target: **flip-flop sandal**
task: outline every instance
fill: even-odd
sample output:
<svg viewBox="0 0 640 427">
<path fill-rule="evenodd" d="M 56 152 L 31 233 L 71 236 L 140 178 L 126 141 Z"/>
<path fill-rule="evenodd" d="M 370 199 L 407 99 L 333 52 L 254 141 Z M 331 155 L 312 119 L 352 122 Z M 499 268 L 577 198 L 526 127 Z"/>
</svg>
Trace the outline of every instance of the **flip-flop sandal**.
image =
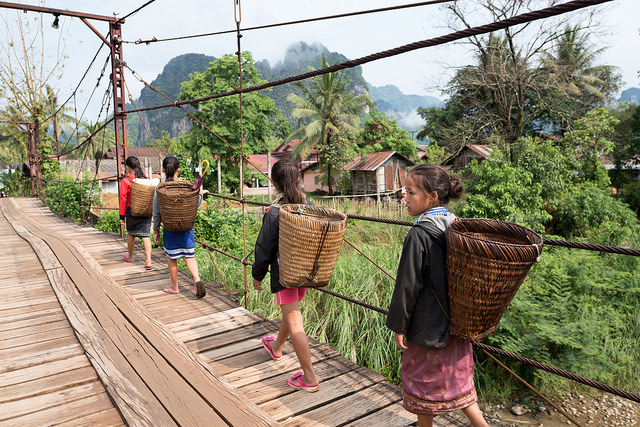
<svg viewBox="0 0 640 427">
<path fill-rule="evenodd" d="M 165 288 L 161 290 L 163 291 L 163 292 L 171 294 L 177 294 L 181 292 L 179 291 L 175 291 L 170 288 Z"/>
<path fill-rule="evenodd" d="M 146 270 L 152 270 L 153 268 L 153 266 L 151 265 L 145 265 L 144 268 Z"/>
<path fill-rule="evenodd" d="M 206 294 L 206 290 L 203 282 L 201 281 L 199 281 L 195 283 L 196 289 L 196 297 L 199 298 L 203 298 Z"/>
<path fill-rule="evenodd" d="M 127 255 L 128 254 L 123 253 L 122 256 L 125 261 L 129 263 L 133 263 L 134 261 L 128 258 Z"/>
<path fill-rule="evenodd" d="M 301 376 L 303 375 L 303 371 L 299 371 L 289 377 L 287 381 L 290 386 L 295 389 L 302 390 L 309 392 L 315 392 L 319 390 L 319 385 L 311 386 L 306 384 L 302 381 Z"/>
<path fill-rule="evenodd" d="M 276 340 L 276 338 L 272 336 L 263 336 L 261 340 L 263 345 L 265 348 L 269 353 L 274 360 L 278 360 L 282 358 L 282 356 L 276 356 L 272 349 L 271 348 L 270 343 Z"/>
</svg>

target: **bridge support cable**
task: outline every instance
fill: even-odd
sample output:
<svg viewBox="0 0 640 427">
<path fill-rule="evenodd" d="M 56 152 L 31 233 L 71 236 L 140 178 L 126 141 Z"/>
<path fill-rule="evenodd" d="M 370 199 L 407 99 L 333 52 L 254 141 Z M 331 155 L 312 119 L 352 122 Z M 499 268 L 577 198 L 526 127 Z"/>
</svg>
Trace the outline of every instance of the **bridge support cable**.
<svg viewBox="0 0 640 427">
<path fill-rule="evenodd" d="M 534 360 L 530 359 L 481 343 L 473 343 L 475 349 L 485 352 L 490 352 L 531 366 L 591 387 L 635 402 L 640 403 L 640 396 L 627 391 L 618 389 L 602 383 L 545 364 Z M 562 246 L 636 256 L 640 256 L 640 251 L 630 249 L 599 245 L 594 245 L 577 242 L 568 242 L 560 241 Z M 384 309 L 324 288 L 313 288 L 316 290 L 385 315 L 389 312 Z M 391 220 L 383 218 L 367 217 L 355 215 L 346 215 L 351 219 L 355 219 L 399 225 L 410 226 L 414 224 L 407 221 Z M 265 207 L 269 203 L 254 202 L 218 194 L 209 193 L 208 196 L 234 201 L 239 203 Z M 211 246 L 203 240 L 198 240 L 197 243 L 209 249 L 216 251 L 245 265 L 253 264 L 246 259 L 241 259 Z M 392 275 L 380 267 L 350 242 L 346 242 L 380 269 L 393 280 L 396 280 Z M 564 412 L 537 391 L 536 393 L 564 414 Z M 513 373 L 516 379 L 524 383 L 527 387 L 532 388 L 528 383 Z M 556 240 L 550 240 L 548 244 L 555 244 Z M 574 424 L 579 425 L 576 421 L 568 417 Z"/>
<path fill-rule="evenodd" d="M 470 28 L 452 33 L 447 35 L 412 43 L 388 50 L 376 53 L 357 59 L 347 61 L 297 75 L 250 87 L 212 95 L 205 97 L 194 99 L 178 101 L 173 104 L 166 104 L 141 108 L 137 111 L 146 111 L 191 104 L 238 94 L 252 92 L 301 80 L 354 67 L 377 60 L 406 53 L 423 48 L 436 46 L 478 35 L 486 34 L 518 25 L 563 14 L 584 8 L 602 4 L 614 0 L 574 0 L 569 2 L 522 14 L 489 24 Z"/>
</svg>

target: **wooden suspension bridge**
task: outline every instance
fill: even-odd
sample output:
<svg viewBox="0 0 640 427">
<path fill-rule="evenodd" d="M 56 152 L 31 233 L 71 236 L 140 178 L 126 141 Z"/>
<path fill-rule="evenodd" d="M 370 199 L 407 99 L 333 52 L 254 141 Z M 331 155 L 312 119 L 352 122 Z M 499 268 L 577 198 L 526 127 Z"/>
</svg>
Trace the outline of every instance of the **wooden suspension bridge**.
<svg viewBox="0 0 640 427">
<path fill-rule="evenodd" d="M 153 250 L 154 271 L 145 271 L 140 263 L 123 263 L 121 255 L 126 249 L 126 242 L 117 235 L 60 219 L 36 198 L 4 199 L 0 200 L 0 234 L 4 248 L 0 256 L 0 400 L 0 426 L 84 425 L 197 426 L 399 426 L 415 424 L 415 416 L 403 410 L 401 390 L 373 371 L 356 365 L 327 345 L 310 340 L 314 368 L 322 381 L 318 393 L 297 392 L 286 385 L 286 377 L 300 368 L 289 342 L 281 360 L 272 360 L 261 344 L 260 337 L 278 331 L 278 324 L 239 306 L 235 298 L 215 283 L 207 283 L 207 297 L 196 300 L 189 274 L 181 271 L 182 292 L 176 296 L 160 292 L 170 281 L 162 248 Z M 468 421 L 460 413 L 436 417 L 436 426 L 466 426 Z M 142 248 L 136 247 L 135 258 L 143 260 Z"/>
</svg>

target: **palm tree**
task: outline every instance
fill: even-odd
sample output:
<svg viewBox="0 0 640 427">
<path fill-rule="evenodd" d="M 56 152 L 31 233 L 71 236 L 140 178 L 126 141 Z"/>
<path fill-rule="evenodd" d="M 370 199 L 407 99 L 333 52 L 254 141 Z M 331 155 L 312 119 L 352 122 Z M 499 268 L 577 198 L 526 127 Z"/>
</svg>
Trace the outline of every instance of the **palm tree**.
<svg viewBox="0 0 640 427">
<path fill-rule="evenodd" d="M 583 30 L 577 25 L 572 27 L 566 26 L 553 52 L 545 52 L 542 61 L 543 68 L 550 77 L 549 83 L 553 93 L 559 91 L 560 97 L 565 99 L 565 108 L 558 108 L 562 120 L 561 129 L 570 126 L 572 121 L 582 116 L 593 109 L 604 105 L 609 97 L 617 91 L 620 78 L 616 71 L 616 67 L 608 65 L 596 65 L 597 58 L 605 49 L 596 49 L 588 42 L 589 34 L 581 31 Z"/>
<path fill-rule="evenodd" d="M 100 122 L 93 123 L 89 122 L 89 123 L 84 124 L 83 128 L 79 135 L 79 139 L 83 140 L 83 144 L 80 149 L 79 158 L 87 159 L 90 158 L 95 160 L 95 166 L 96 174 L 98 174 L 100 164 L 104 154 L 111 147 L 115 146 L 115 133 L 109 128 L 105 128 L 93 135 L 102 125 Z"/>
<path fill-rule="evenodd" d="M 366 108 L 374 103 L 368 94 L 355 95 L 348 87 L 351 80 L 338 71 L 313 77 L 309 82 L 308 86 L 300 82 L 296 83 L 302 91 L 302 97 L 292 93 L 286 98 L 295 105 L 292 113 L 293 117 L 297 118 L 302 125 L 291 133 L 287 140 L 299 138 L 300 142 L 293 150 L 292 157 L 297 158 L 306 156 L 314 146 L 321 148 L 332 145 L 332 136 L 340 130 L 353 131 L 358 130 L 360 119 L 359 115 L 366 112 Z M 331 171 L 331 162 L 326 162 L 321 158 L 321 163 L 326 163 L 329 194 L 333 194 Z M 327 60 L 323 57 L 322 62 L 323 69 L 329 67 Z"/>
</svg>

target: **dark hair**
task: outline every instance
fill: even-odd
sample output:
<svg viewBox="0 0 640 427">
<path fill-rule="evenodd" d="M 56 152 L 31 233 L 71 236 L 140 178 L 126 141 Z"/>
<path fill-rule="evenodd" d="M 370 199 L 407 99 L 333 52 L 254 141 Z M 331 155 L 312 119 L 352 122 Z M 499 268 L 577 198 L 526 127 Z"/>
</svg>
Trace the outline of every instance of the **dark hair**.
<svg viewBox="0 0 640 427">
<path fill-rule="evenodd" d="M 129 167 L 133 170 L 136 177 L 137 178 L 146 178 L 146 177 L 140 165 L 139 159 L 137 157 L 133 156 L 128 156 L 125 162 L 125 165 Z"/>
<path fill-rule="evenodd" d="M 412 177 L 416 185 L 426 193 L 436 192 L 438 195 L 438 199 L 441 205 L 446 205 L 450 199 L 456 199 L 461 197 L 463 193 L 463 188 L 457 175 L 450 175 L 442 166 L 433 164 L 420 164 L 412 169 L 409 173 L 408 177 Z"/>
<path fill-rule="evenodd" d="M 280 159 L 272 166 L 271 173 L 271 177 L 273 184 L 278 192 L 282 193 L 282 203 L 292 203 L 301 204 L 305 203 L 306 198 L 304 193 L 300 187 L 300 176 L 297 163 L 296 161 L 289 159 Z"/>
<path fill-rule="evenodd" d="M 166 178 L 166 181 L 173 181 L 176 172 L 179 167 L 180 169 L 180 163 L 177 158 L 172 156 L 168 156 L 163 159 L 162 166 L 164 170 Z"/>
</svg>

